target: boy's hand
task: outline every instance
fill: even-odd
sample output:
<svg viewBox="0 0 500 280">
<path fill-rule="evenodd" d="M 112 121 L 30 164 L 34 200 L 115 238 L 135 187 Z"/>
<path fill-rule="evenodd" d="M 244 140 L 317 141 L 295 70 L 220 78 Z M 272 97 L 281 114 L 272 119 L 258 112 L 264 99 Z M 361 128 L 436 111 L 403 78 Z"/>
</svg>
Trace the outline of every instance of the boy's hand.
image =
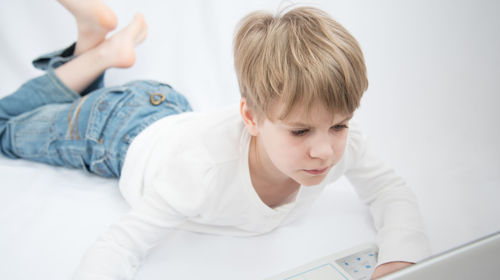
<svg viewBox="0 0 500 280">
<path fill-rule="evenodd" d="M 411 265 L 414 264 L 409 262 L 396 261 L 394 262 L 390 262 L 382 264 L 378 266 L 377 267 L 372 275 L 372 279 L 376 279 L 390 273 L 401 269 Z"/>
</svg>

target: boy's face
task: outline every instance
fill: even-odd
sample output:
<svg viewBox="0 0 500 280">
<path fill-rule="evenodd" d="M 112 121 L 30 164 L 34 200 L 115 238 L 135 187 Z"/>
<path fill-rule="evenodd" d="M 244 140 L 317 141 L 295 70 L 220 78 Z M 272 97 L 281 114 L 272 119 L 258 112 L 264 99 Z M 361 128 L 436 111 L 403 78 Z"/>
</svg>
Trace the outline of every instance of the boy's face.
<svg viewBox="0 0 500 280">
<path fill-rule="evenodd" d="M 307 186 L 317 185 L 323 181 L 332 167 L 336 165 L 344 154 L 348 131 L 348 122 L 352 116 L 337 114 L 333 116 L 322 106 L 318 105 L 310 109 L 308 114 L 299 110 L 294 110 L 283 120 L 270 121 L 267 117 L 256 123 L 254 129 L 250 129 L 250 133 L 256 137 L 256 148 L 262 159 L 264 168 L 278 172 L 302 185 Z"/>
</svg>

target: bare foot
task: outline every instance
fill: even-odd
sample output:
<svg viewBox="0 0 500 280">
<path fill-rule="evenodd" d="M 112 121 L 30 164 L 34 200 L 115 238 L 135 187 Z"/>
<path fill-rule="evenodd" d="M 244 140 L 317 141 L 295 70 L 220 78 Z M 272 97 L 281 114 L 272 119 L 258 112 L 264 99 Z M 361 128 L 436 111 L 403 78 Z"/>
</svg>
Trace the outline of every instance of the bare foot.
<svg viewBox="0 0 500 280">
<path fill-rule="evenodd" d="M 132 66 L 135 61 L 135 53 L 134 48 L 145 39 L 147 32 L 147 27 L 142 14 L 137 14 L 130 24 L 114 34 L 95 47 L 83 53 L 55 70 L 56 74 L 65 85 L 77 92 L 81 92 L 96 78 L 107 69 L 111 67 L 116 67 L 123 68 Z"/>
<path fill-rule="evenodd" d="M 69 12 L 73 14 L 77 23 L 78 33 L 78 38 L 75 50 L 75 55 L 78 55 L 94 47 L 103 41 L 108 32 L 116 28 L 117 24 L 117 18 L 113 11 L 105 4 L 100 0 L 58 0 Z"/>
<path fill-rule="evenodd" d="M 135 52 L 134 48 L 146 38 L 147 34 L 147 25 L 142 14 L 137 13 L 131 23 L 107 39 L 101 44 L 97 48 L 103 58 L 105 58 L 108 62 L 108 67 L 126 68 L 132 66 L 135 61 Z"/>
</svg>

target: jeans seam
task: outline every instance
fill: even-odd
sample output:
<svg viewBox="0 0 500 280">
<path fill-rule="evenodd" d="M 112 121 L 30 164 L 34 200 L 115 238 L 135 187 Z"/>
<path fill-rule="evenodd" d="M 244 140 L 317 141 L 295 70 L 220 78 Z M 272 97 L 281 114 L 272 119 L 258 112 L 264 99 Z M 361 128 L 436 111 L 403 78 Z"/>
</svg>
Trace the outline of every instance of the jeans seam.
<svg viewBox="0 0 500 280">
<path fill-rule="evenodd" d="M 81 138 L 78 132 L 79 118 L 81 108 L 86 98 L 86 96 L 80 99 L 71 119 L 72 120 L 68 124 L 67 134 L 70 134 L 70 139 L 73 139 L 80 140 Z"/>
</svg>

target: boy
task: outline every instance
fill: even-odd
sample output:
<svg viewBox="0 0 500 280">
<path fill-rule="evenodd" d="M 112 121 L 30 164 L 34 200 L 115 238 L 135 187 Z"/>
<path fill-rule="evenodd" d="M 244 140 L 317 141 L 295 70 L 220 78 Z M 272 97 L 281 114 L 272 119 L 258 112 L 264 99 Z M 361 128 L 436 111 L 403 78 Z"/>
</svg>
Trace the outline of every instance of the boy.
<svg viewBox="0 0 500 280">
<path fill-rule="evenodd" d="M 168 85 L 151 81 L 137 81 L 118 87 L 102 88 L 102 72 L 111 67 L 128 67 L 134 64 L 134 47 L 146 37 L 146 26 L 140 14 L 126 27 L 106 40 L 105 35 L 116 27 L 116 18 L 111 10 L 100 1 L 59 0 L 76 18 L 79 33 L 76 45 L 34 60 L 35 67 L 48 70 L 46 74 L 28 82 L 13 94 L 0 100 L 0 149 L 7 156 L 85 169 L 101 176 L 120 178 L 120 189 L 132 208 L 130 212 L 107 232 L 89 249 L 75 275 L 75 279 L 131 279 L 149 250 L 173 229 L 178 228 L 207 233 L 247 236 L 265 233 L 298 217 L 314 200 L 326 186 L 344 174 L 350 179 L 362 199 L 370 205 L 378 232 L 379 262 L 374 277 L 403 267 L 424 257 L 428 251 L 414 196 L 401 179 L 379 162 L 366 147 L 359 129 L 349 122 L 367 86 L 366 71 L 361 51 L 355 39 L 341 26 L 319 10 L 312 8 L 298 8 L 278 16 L 260 12 L 252 13 L 242 20 L 234 41 L 235 66 L 242 96 L 239 109 L 232 108 L 212 114 L 192 113 L 188 101 Z"/>
</svg>

